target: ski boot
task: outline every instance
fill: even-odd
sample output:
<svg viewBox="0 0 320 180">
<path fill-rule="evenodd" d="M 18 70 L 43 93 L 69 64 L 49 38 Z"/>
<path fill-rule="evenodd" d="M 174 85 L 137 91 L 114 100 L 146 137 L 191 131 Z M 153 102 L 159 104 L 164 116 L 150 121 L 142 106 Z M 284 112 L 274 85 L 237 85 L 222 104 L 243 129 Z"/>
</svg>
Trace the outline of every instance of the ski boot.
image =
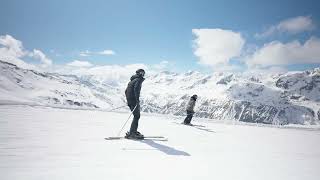
<svg viewBox="0 0 320 180">
<path fill-rule="evenodd" d="M 139 139 L 144 139 L 144 135 L 142 134 L 138 131 L 137 130 L 136 135 Z"/>
<path fill-rule="evenodd" d="M 144 137 L 141 133 L 137 131 L 138 132 L 127 132 L 125 138 L 128 139 L 144 139 Z"/>
</svg>

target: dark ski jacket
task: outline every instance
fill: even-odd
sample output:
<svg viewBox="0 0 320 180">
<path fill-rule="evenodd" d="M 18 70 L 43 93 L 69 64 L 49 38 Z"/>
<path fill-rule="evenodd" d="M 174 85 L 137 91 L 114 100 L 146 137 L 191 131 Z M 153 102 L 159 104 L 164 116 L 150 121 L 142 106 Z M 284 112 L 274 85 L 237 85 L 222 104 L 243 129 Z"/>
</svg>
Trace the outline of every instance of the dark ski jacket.
<svg viewBox="0 0 320 180">
<path fill-rule="evenodd" d="M 141 89 L 142 83 L 145 79 L 142 77 L 138 75 L 134 75 L 130 78 L 130 82 L 129 82 L 127 87 L 125 91 L 125 93 L 128 104 L 133 104 L 139 102 L 140 93 Z"/>
<path fill-rule="evenodd" d="M 187 105 L 186 110 L 189 111 L 194 112 L 194 108 L 196 101 L 196 99 L 192 97 L 191 97 Z"/>
</svg>

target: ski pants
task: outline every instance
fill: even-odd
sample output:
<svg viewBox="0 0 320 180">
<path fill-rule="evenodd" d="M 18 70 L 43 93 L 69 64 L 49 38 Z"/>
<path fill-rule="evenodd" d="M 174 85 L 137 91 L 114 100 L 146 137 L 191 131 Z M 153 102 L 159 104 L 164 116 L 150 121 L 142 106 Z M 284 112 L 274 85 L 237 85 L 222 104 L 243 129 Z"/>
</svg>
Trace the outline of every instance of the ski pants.
<svg viewBox="0 0 320 180">
<path fill-rule="evenodd" d="M 129 103 L 128 105 L 130 109 L 133 114 L 134 117 L 133 118 L 130 129 L 130 133 L 137 132 L 139 120 L 140 118 L 140 104 L 136 102 L 131 102 L 133 103 Z"/>
<path fill-rule="evenodd" d="M 189 124 L 191 122 L 194 112 L 190 111 L 187 110 L 187 116 L 184 121 L 185 124 Z"/>
</svg>

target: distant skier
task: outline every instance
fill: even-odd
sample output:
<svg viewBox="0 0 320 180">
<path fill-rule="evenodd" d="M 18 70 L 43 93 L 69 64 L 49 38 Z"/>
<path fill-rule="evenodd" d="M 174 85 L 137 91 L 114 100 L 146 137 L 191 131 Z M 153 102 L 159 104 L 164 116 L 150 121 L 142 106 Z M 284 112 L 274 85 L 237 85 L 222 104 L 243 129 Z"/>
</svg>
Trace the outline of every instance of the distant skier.
<svg viewBox="0 0 320 180">
<path fill-rule="evenodd" d="M 194 107 L 197 99 L 197 95 L 196 94 L 192 96 L 191 97 L 188 103 L 186 108 L 187 114 L 187 116 L 184 121 L 183 124 L 187 125 L 191 125 L 191 123 L 190 123 L 192 119 L 194 112 L 195 114 L 194 109 Z"/>
<path fill-rule="evenodd" d="M 142 84 L 145 79 L 144 78 L 145 72 L 143 69 L 139 69 L 135 72 L 137 73 L 131 77 L 127 87 L 125 91 L 126 99 L 127 99 L 127 103 L 134 116 L 131 125 L 130 131 L 127 132 L 125 138 L 132 139 L 143 139 L 144 137 L 141 133 L 137 131 L 140 117 L 140 104 L 139 100 L 141 88 Z"/>
</svg>

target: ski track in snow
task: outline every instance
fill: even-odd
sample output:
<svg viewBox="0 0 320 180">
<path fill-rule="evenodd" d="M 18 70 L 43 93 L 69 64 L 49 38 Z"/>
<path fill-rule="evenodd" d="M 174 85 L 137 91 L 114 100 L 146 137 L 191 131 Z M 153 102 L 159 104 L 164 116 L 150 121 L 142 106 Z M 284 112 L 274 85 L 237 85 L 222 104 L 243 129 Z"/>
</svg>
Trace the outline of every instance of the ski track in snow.
<svg viewBox="0 0 320 180">
<path fill-rule="evenodd" d="M 147 135 L 155 136 L 160 135 L 169 138 L 166 142 L 149 140 L 140 141 L 124 140 L 108 141 L 103 138 L 110 136 L 115 136 L 130 113 L 123 113 L 81 110 L 74 110 L 27 106 L 1 105 L 0 110 L 0 180 L 59 180 L 66 179 L 85 180 L 89 179 L 146 180 L 180 179 L 189 180 L 199 179 L 204 180 L 208 179 L 231 180 L 237 179 L 254 180 L 260 179 L 273 180 L 295 180 L 302 179 L 315 180 L 320 178 L 320 133 L 319 129 L 279 128 L 274 127 L 218 123 L 200 119 L 192 122 L 206 127 L 193 127 L 181 125 L 172 122 L 182 122 L 184 117 L 179 118 L 161 115 L 142 114 L 138 130 Z M 125 130 L 129 128 L 129 121 Z"/>
</svg>

